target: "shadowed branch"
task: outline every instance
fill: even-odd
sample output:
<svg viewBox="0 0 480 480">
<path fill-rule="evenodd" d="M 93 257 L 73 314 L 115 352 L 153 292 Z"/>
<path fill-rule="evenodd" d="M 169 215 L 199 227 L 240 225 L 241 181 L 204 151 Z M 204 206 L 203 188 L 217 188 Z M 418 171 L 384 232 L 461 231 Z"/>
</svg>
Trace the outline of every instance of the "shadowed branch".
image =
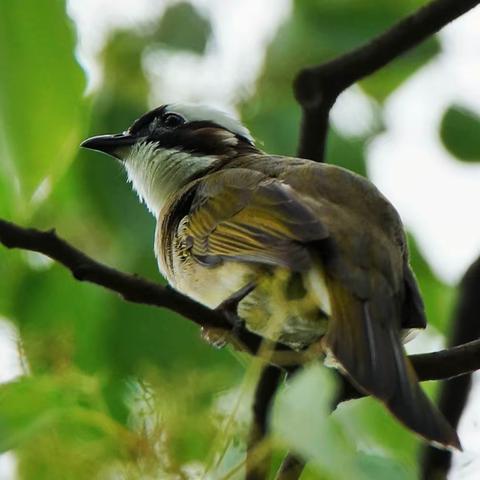
<svg viewBox="0 0 480 480">
<path fill-rule="evenodd" d="M 253 416 L 249 436 L 247 452 L 247 471 L 246 480 L 262 480 L 268 477 L 268 472 L 270 464 L 270 447 L 266 443 L 268 440 L 268 425 L 269 415 L 275 394 L 283 378 L 283 372 L 275 366 L 267 365 L 264 368 L 257 384 L 255 394 L 253 406 Z"/>
<path fill-rule="evenodd" d="M 361 79 L 381 69 L 389 63 L 428 38 L 452 21 L 480 3 L 480 0 L 435 0 L 410 15 L 402 19 L 388 30 L 361 46 L 345 54 L 318 66 L 303 69 L 297 76 L 294 86 L 295 97 L 303 109 L 298 156 L 323 162 L 327 135 L 329 113 L 339 94 Z"/>
</svg>

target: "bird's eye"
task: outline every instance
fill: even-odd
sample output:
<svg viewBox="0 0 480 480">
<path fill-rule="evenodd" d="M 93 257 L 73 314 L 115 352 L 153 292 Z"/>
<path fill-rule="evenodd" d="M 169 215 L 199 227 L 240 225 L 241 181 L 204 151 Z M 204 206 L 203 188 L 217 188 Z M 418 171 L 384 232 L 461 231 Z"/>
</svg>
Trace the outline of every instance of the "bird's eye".
<svg viewBox="0 0 480 480">
<path fill-rule="evenodd" d="M 185 119 L 179 115 L 174 113 L 168 113 L 163 117 L 162 121 L 163 125 L 169 128 L 174 128 L 185 123 Z"/>
</svg>

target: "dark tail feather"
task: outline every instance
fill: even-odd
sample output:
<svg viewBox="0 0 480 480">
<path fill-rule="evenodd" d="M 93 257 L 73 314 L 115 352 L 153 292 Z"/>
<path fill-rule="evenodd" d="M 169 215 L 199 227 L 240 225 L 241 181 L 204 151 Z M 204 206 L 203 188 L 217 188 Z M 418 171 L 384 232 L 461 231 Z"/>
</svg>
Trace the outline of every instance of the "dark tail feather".
<svg viewBox="0 0 480 480">
<path fill-rule="evenodd" d="M 400 315 L 395 310 L 395 302 L 388 292 L 375 292 L 375 298 L 363 302 L 339 285 L 332 282 L 329 287 L 332 304 L 332 317 L 329 328 L 324 340 L 327 349 L 341 366 L 356 388 L 380 399 L 393 414 L 406 426 L 429 441 L 438 446 L 461 449 L 460 441 L 455 431 L 421 389 L 414 370 L 404 352 L 400 337 L 400 321 L 394 321 Z"/>
</svg>

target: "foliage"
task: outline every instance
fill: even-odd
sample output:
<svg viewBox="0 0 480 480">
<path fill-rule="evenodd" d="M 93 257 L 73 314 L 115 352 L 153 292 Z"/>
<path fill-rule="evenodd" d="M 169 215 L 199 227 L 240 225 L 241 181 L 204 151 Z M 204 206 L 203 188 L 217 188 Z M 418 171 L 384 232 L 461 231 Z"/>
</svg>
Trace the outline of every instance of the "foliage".
<svg viewBox="0 0 480 480">
<path fill-rule="evenodd" d="M 453 105 L 446 111 L 442 120 L 440 131 L 442 140 L 449 151 L 460 160 L 468 162 L 476 161 L 480 161 L 480 140 L 478 134 L 480 130 L 480 118 L 473 112 L 457 105 Z"/>
<path fill-rule="evenodd" d="M 258 362 L 226 350 L 215 350 L 201 341 L 197 327 L 167 311 L 127 304 L 106 291 L 74 281 L 62 268 L 36 255 L 0 249 L 0 314 L 15 325 L 19 333 L 19 347 L 28 375 L 0 386 L 0 451 L 14 449 L 19 461 L 19 475 L 21 479 L 144 478 L 241 478 L 251 393 L 259 368 Z M 147 48 L 187 49 L 203 55 L 212 31 L 207 20 L 186 3 L 175 5 L 147 31 L 122 30 L 113 34 L 100 55 L 105 70 L 103 84 L 93 101 L 83 95 L 85 80 L 74 56 L 75 38 L 62 1 L 37 2 L 26 0 L 0 2 L 0 216 L 42 228 L 56 227 L 61 234 L 93 256 L 125 270 L 138 273 L 160 281 L 152 251 L 154 221 L 136 199 L 118 167 L 95 153 L 78 150 L 78 143 L 89 134 L 120 131 L 147 108 L 149 86 L 140 59 Z M 369 398 L 342 406 L 331 418 L 326 415 L 336 387 L 325 368 L 315 365 L 283 388 L 275 407 L 273 440 L 277 454 L 290 447 L 313 462 L 302 479 L 414 478 L 417 440 Z M 300 112 L 291 95 L 291 82 L 298 68 L 324 60 L 364 42 L 423 1 L 392 2 L 387 0 L 295 1 L 293 13 L 269 46 L 264 68 L 254 92 L 240 107 L 245 120 L 269 152 L 294 153 Z M 434 40 L 361 84 L 364 90 L 380 103 L 439 50 Z M 429 316 L 439 330 L 445 331 L 454 290 L 438 280 L 411 240 L 413 262 L 423 290 Z M 330 136 L 329 161 L 365 174 L 364 148 L 379 129 L 375 129 L 353 139 L 336 132 Z M 471 117 L 458 110 L 450 110 L 444 120 L 442 134 L 447 146 L 462 159 L 472 160 L 473 146 L 458 147 L 458 129 L 470 128 Z M 189 25 L 187 36 L 177 35 Z M 194 477 L 207 469 L 209 475 Z M 382 124 L 379 106 L 377 124 Z"/>
<path fill-rule="evenodd" d="M 8 193 L 2 200 L 0 213 L 20 213 L 26 215 L 35 199 L 34 194 L 41 197 L 40 186 L 47 188 L 47 182 L 55 182 L 73 160 L 79 139 L 84 129 L 87 103 L 79 100 L 85 86 L 81 70 L 74 60 L 73 51 L 75 45 L 73 33 L 65 18 L 63 2 L 51 1 L 49 9 L 39 7 L 34 0 L 23 2 L 3 2 L 0 6 L 0 69 L 2 73 L 0 81 L 0 124 L 2 128 L 2 185 Z M 15 181 L 6 181 L 6 177 L 13 177 Z"/>
</svg>

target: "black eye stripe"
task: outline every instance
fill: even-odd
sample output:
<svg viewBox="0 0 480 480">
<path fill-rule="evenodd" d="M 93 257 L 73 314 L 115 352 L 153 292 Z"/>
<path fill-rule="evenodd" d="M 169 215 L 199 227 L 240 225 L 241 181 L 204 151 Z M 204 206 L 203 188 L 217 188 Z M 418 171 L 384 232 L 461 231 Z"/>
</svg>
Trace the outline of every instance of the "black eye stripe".
<svg viewBox="0 0 480 480">
<path fill-rule="evenodd" d="M 180 115 L 175 113 L 165 113 L 162 118 L 162 124 L 167 127 L 169 128 L 173 128 L 183 124 L 187 121 Z"/>
</svg>

